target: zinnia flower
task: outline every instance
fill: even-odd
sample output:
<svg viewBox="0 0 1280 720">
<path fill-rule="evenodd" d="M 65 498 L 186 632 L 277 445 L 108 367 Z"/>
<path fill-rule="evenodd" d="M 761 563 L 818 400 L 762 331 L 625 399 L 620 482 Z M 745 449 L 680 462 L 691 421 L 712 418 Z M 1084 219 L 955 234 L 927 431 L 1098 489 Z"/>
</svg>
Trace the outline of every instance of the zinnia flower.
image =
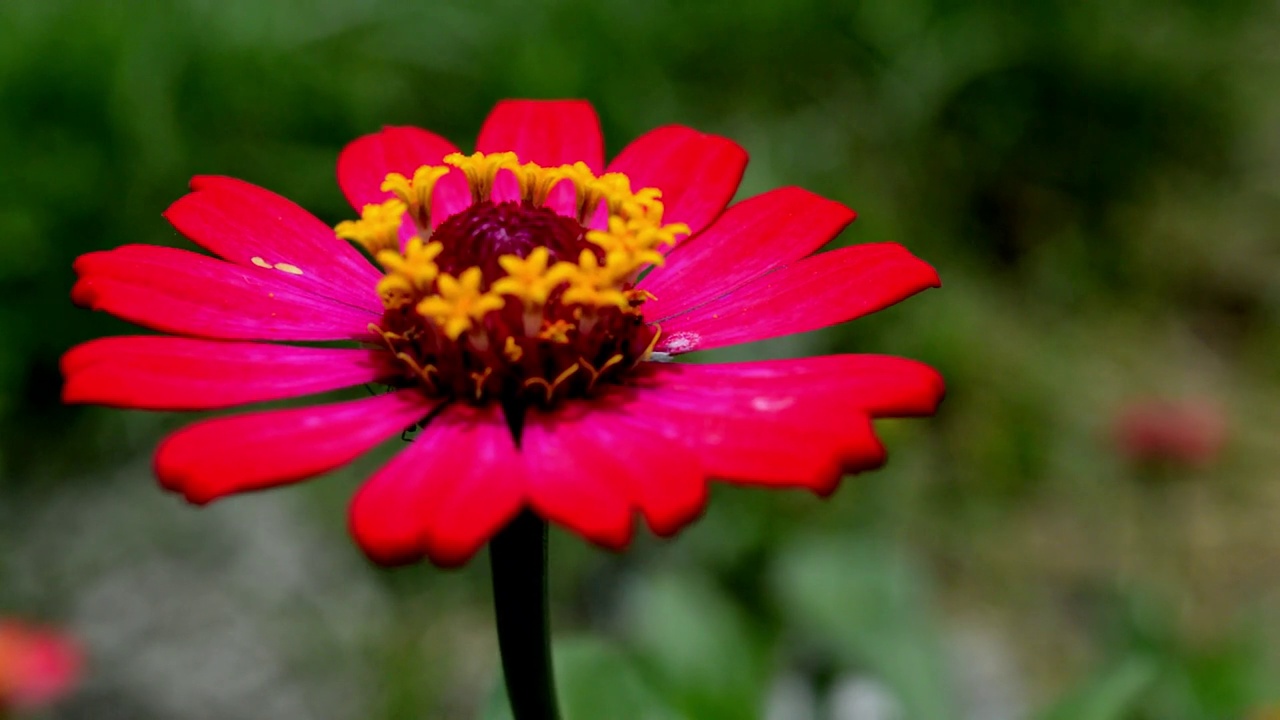
<svg viewBox="0 0 1280 720">
<path fill-rule="evenodd" d="M 1113 429 L 1115 442 L 1122 455 L 1141 465 L 1166 465 L 1172 467 L 1204 468 L 1213 464 L 1221 454 L 1227 441 L 1228 425 L 1225 411 L 1219 404 L 1209 399 L 1176 400 L 1157 398 L 1132 400 L 1118 411 Z"/>
<path fill-rule="evenodd" d="M 0 716 L 7 709 L 33 709 L 46 705 L 67 693 L 78 679 L 82 660 L 80 651 L 76 643 L 58 632 L 31 626 L 18 620 L 0 619 Z"/>
<path fill-rule="evenodd" d="M 606 166 L 598 120 L 589 104 L 577 101 L 503 101 L 483 124 L 472 156 L 424 129 L 391 127 L 351 142 L 338 158 L 338 184 L 361 217 L 331 228 L 290 201 L 254 185 L 224 177 L 202 177 L 164 214 L 180 233 L 211 253 L 134 244 L 78 258 L 74 301 L 165 334 L 99 339 L 72 349 L 63 359 L 65 401 L 155 410 L 203 410 L 289 398 L 368 383 L 388 390 L 363 399 L 201 420 L 165 439 L 154 464 L 162 485 L 195 503 L 304 480 L 340 466 L 414 427 L 413 441 L 362 485 L 350 508 L 350 530 L 369 557 L 386 564 L 427 557 L 442 566 L 462 564 L 524 508 L 615 550 L 628 544 L 637 512 L 657 535 L 671 535 L 702 513 L 709 480 L 831 493 L 844 473 L 880 466 L 886 455 L 873 430 L 872 418 L 932 414 L 944 390 L 939 374 L 919 362 L 873 354 L 703 365 L 671 362 L 677 355 L 818 329 L 876 311 L 940 282 L 934 270 L 896 243 L 865 244 L 812 255 L 855 218 L 847 207 L 796 187 L 780 188 L 729 206 L 746 164 L 746 152 L 728 140 L 675 125 L 640 136 Z"/>
</svg>

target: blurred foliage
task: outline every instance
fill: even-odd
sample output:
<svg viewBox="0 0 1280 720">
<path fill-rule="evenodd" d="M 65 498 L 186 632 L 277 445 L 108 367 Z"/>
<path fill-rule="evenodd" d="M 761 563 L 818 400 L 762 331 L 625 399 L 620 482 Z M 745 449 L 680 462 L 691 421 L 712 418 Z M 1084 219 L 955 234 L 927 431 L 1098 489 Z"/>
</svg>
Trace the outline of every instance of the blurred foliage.
<svg viewBox="0 0 1280 720">
<path fill-rule="evenodd" d="M 146 451 L 181 418 L 59 406 L 58 356 L 78 340 L 126 331 L 124 324 L 70 307 L 71 263 L 79 253 L 133 242 L 183 244 L 159 216 L 195 173 L 231 174 L 283 193 L 332 223 L 349 216 L 332 176 L 342 144 L 385 123 L 427 126 L 467 147 L 492 102 L 510 96 L 590 98 L 601 113 L 611 154 L 648 127 L 674 121 L 734 137 L 753 154 L 742 195 L 785 184 L 803 185 L 856 207 L 862 218 L 837 243 L 898 239 L 940 269 L 946 287 L 845 327 L 752 349 L 745 356 L 852 350 L 907 354 L 941 369 L 950 395 L 937 419 L 882 424 L 893 460 L 883 472 L 853 480 L 826 504 L 790 494 L 717 491 L 707 517 L 672 543 L 646 542 L 619 558 L 556 537 L 557 625 L 617 639 L 616 646 L 571 645 L 558 655 L 569 717 L 626 717 L 600 698 L 669 704 L 655 717 L 757 718 L 778 676 L 799 676 L 821 710 L 843 678 L 869 676 L 889 687 L 911 719 L 974 717 L 968 656 L 949 659 L 960 631 L 976 627 L 998 638 L 1030 700 L 1011 712 L 1050 719 L 1193 720 L 1241 716 L 1280 699 L 1274 683 L 1280 615 L 1280 494 L 1274 484 L 1280 381 L 1280 133 L 1279 10 L 1259 0 L 1078 2 L 749 0 L 727 3 L 477 0 L 450 2 L 8 0 L 0 5 L 0 333 L 0 541 L 6 549 L 27 543 L 21 520 Z M 388 598 L 389 630 L 371 639 L 366 658 L 381 679 L 367 717 L 474 717 L 494 665 L 484 623 L 482 562 L 460 575 L 420 568 L 356 575 Z M 1147 396 L 1210 398 L 1227 414 L 1232 438 L 1216 464 L 1147 483 L 1115 445 L 1110 422 L 1126 401 Z M 78 583 L 32 586 L 0 560 L 0 607 L 60 613 Z M 345 496 L 370 463 L 304 490 L 307 520 L 338 536 Z M 128 537 L 195 519 L 161 503 Z M 453 662 L 480 646 L 480 661 Z"/>
</svg>

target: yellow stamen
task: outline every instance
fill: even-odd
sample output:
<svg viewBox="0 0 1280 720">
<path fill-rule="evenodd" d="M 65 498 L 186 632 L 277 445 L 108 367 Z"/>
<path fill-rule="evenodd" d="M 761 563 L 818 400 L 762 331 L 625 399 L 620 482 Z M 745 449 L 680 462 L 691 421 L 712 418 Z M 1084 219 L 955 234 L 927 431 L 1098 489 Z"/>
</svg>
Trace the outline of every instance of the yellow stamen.
<svg viewBox="0 0 1280 720">
<path fill-rule="evenodd" d="M 382 203 L 365 205 L 358 221 L 344 221 L 335 226 L 335 234 L 340 237 L 354 241 L 361 245 L 371 254 L 375 255 L 381 251 L 399 248 L 399 230 L 407 205 L 399 199 L 392 198 Z"/>
<path fill-rule="evenodd" d="M 594 368 L 591 364 L 584 359 L 579 358 L 579 363 L 590 375 L 587 386 L 587 391 L 591 390 L 596 382 L 602 374 L 610 368 L 622 362 L 624 358 L 622 354 L 615 354 L 605 361 L 599 369 Z"/>
<path fill-rule="evenodd" d="M 514 160 L 503 166 L 514 174 L 521 191 L 521 196 L 524 201 L 540 206 L 545 203 L 552 189 L 564 178 L 552 169 L 545 169 L 535 163 L 520 164 Z"/>
<path fill-rule="evenodd" d="M 648 361 L 651 357 L 662 334 L 661 328 L 658 324 L 654 324 L 655 331 L 645 350 L 635 364 L 637 365 L 641 362 Z"/>
<path fill-rule="evenodd" d="M 575 326 L 563 320 L 557 320 L 553 323 L 547 323 L 538 334 L 538 338 L 548 340 L 558 343 L 569 343 L 568 331 Z"/>
<path fill-rule="evenodd" d="M 396 352 L 395 355 L 399 360 L 403 362 L 427 385 L 430 390 L 434 392 L 436 387 L 432 376 L 438 372 L 434 365 L 420 366 L 413 356 L 404 352 Z"/>
<path fill-rule="evenodd" d="M 525 380 L 523 384 L 526 389 L 535 386 L 541 386 L 544 390 L 546 402 L 550 403 L 556 389 L 579 369 L 576 363 L 559 374 L 553 381 L 549 382 L 544 378 L 540 377 L 532 377 Z"/>
<path fill-rule="evenodd" d="M 446 272 L 437 278 L 437 295 L 426 297 L 416 306 L 419 314 L 434 320 L 450 340 L 455 340 L 490 312 L 502 308 L 505 304 L 502 298 L 494 293 L 481 291 L 482 271 L 477 267 L 467 268 L 457 279 Z"/>
<path fill-rule="evenodd" d="M 493 371 L 493 367 L 487 367 L 481 372 L 473 372 L 469 374 L 475 386 L 475 399 L 480 400 L 483 396 L 485 383 Z"/>
<path fill-rule="evenodd" d="M 430 212 L 433 191 L 438 181 L 449 172 L 449 168 L 441 166 L 423 166 L 416 169 L 410 179 L 398 173 L 389 173 L 380 188 L 385 192 L 392 192 L 400 202 L 404 204 L 420 230 L 428 230 L 430 226 Z"/>
<path fill-rule="evenodd" d="M 508 359 L 513 362 L 518 362 L 524 354 L 523 348 L 517 343 L 513 337 L 509 336 L 506 339 L 503 352 Z"/>
<path fill-rule="evenodd" d="M 488 154 L 477 152 L 469 156 L 458 153 L 452 153 L 444 158 L 444 162 L 458 168 L 464 172 L 471 187 L 473 200 L 479 202 L 490 200 L 495 177 L 499 170 L 518 163 L 516 155 L 509 152 Z"/>
</svg>

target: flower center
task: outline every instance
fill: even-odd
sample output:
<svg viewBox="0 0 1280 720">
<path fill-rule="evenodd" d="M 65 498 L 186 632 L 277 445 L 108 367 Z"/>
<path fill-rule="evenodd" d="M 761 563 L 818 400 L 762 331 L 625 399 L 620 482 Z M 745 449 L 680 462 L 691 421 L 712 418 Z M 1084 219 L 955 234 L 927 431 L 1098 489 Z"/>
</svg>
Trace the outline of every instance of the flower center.
<svg viewBox="0 0 1280 720">
<path fill-rule="evenodd" d="M 434 261 L 441 271 L 457 275 L 472 267 L 480 267 L 487 285 L 507 274 L 498 263 L 501 257 L 510 255 L 524 260 L 537 248 L 546 247 L 550 261 L 575 260 L 583 249 L 595 249 L 585 238 L 585 231 L 576 219 L 563 216 L 547 208 L 514 201 L 498 203 L 482 201 L 448 218 L 436 228 L 431 237 L 441 244 L 442 250 Z"/>
<path fill-rule="evenodd" d="M 633 285 L 641 269 L 664 262 L 658 249 L 690 231 L 682 224 L 663 224 L 660 193 L 651 187 L 632 192 L 628 177 L 614 173 L 597 177 L 582 163 L 552 168 L 519 162 L 513 153 L 446 156 L 445 162 L 467 177 L 473 203 L 432 227 L 431 204 L 435 185 L 451 168 L 425 165 L 410 178 L 392 173 L 382 185 L 395 198 L 364 208 L 361 220 L 339 223 L 335 232 L 364 246 L 387 271 L 376 288 L 386 310 L 380 324 L 372 326 L 403 366 L 402 385 L 416 385 L 428 394 L 480 404 L 495 401 L 508 406 L 551 405 L 564 398 L 589 396 L 604 385 L 617 383 L 653 350 L 660 329 L 644 322 L 641 306 L 648 296 Z M 519 191 L 519 200 L 494 201 L 493 187 L 508 172 Z M 546 204 L 555 192 L 573 215 L 561 214 Z M 401 243 L 402 228 L 412 228 L 410 237 Z"/>
</svg>

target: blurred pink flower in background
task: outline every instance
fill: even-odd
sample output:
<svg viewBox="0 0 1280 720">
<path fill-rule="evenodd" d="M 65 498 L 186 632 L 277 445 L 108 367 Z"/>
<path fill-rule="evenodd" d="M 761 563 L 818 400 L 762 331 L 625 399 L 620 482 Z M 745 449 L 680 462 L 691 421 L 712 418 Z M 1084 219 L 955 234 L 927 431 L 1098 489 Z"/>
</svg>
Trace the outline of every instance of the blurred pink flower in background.
<svg viewBox="0 0 1280 720">
<path fill-rule="evenodd" d="M 1116 416 L 1114 438 L 1121 454 L 1133 461 L 1146 464 L 1160 464 L 1201 468 L 1211 465 L 1219 456 L 1226 442 L 1228 425 L 1225 411 L 1218 402 L 1207 399 L 1172 400 L 1159 397 L 1131 401 L 1122 407 Z"/>
<path fill-rule="evenodd" d="M 46 705 L 69 692 L 75 684 L 81 672 L 82 655 L 78 644 L 68 636 L 55 630 L 33 626 L 16 620 L 0 618 L 0 711 L 7 709 L 32 709 Z"/>
</svg>

